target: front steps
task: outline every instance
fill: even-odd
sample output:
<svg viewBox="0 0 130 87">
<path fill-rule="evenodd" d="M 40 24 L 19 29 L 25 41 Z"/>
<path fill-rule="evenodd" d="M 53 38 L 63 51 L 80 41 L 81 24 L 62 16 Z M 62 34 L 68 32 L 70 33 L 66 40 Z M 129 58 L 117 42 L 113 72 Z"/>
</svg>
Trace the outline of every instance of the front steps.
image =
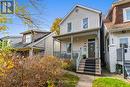
<svg viewBox="0 0 130 87">
<path fill-rule="evenodd" d="M 80 73 L 88 74 L 97 75 L 101 75 L 101 73 L 100 60 L 98 59 L 82 59 L 80 62 L 77 72 Z"/>
</svg>

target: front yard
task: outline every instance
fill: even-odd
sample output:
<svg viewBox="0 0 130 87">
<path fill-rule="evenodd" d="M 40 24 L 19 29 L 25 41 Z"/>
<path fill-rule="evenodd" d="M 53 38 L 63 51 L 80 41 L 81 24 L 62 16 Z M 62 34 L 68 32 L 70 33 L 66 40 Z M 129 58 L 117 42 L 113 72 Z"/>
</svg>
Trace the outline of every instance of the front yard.
<svg viewBox="0 0 130 87">
<path fill-rule="evenodd" d="M 75 87 L 77 84 L 79 80 L 79 77 L 76 76 L 68 73 L 65 73 L 62 78 L 63 83 L 63 87 Z"/>
<path fill-rule="evenodd" d="M 107 78 L 99 78 L 93 81 L 93 86 L 91 87 L 130 87 L 130 84 L 122 80 L 121 80 L 114 78 L 109 78 L 105 77 Z"/>
</svg>

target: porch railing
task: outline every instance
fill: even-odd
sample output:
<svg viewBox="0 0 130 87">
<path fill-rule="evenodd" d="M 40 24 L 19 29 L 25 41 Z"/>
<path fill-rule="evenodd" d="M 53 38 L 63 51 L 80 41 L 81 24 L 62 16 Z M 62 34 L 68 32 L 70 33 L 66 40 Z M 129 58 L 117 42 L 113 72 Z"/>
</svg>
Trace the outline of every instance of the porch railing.
<svg viewBox="0 0 130 87">
<path fill-rule="evenodd" d="M 122 48 L 118 48 L 120 49 L 117 49 L 117 61 L 122 61 L 122 56 L 123 56 L 122 52 Z"/>
<path fill-rule="evenodd" d="M 80 51 L 78 54 L 78 57 L 76 61 L 76 68 L 77 72 L 80 64 L 81 58 L 82 60 L 81 53 Z"/>
<path fill-rule="evenodd" d="M 66 51 L 60 51 L 62 52 L 58 51 L 55 51 L 54 54 L 54 56 L 58 57 L 58 58 L 71 59 L 71 53 L 67 53 Z M 77 59 L 78 57 L 78 53 L 80 52 L 76 51 L 72 53 L 73 59 Z"/>
</svg>

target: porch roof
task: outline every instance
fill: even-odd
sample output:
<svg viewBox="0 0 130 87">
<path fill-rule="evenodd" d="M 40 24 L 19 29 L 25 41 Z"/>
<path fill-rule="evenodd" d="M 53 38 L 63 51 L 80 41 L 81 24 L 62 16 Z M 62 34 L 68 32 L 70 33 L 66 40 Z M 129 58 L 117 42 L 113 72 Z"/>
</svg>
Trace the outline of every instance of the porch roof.
<svg viewBox="0 0 130 87">
<path fill-rule="evenodd" d="M 17 48 L 13 48 L 13 50 L 20 51 L 24 51 L 31 50 L 33 48 L 35 50 L 44 50 L 44 48 L 33 46 L 35 47 L 29 47 Z"/>
<path fill-rule="evenodd" d="M 101 28 L 96 28 L 94 29 L 89 29 L 77 32 L 74 32 L 60 35 L 52 37 L 55 38 L 60 38 L 68 36 L 72 36 L 76 35 L 74 36 L 82 34 L 89 35 L 97 35 L 97 31 Z"/>
</svg>

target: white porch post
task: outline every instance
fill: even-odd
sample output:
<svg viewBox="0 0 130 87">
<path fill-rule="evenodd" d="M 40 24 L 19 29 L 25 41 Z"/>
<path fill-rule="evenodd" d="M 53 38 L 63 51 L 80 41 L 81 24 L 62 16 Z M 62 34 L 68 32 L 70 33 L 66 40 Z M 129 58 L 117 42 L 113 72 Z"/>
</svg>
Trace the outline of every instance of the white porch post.
<svg viewBox="0 0 130 87">
<path fill-rule="evenodd" d="M 73 36 L 71 36 L 71 60 L 73 60 Z"/>
<path fill-rule="evenodd" d="M 61 40 L 60 42 L 60 59 L 61 57 Z"/>
<path fill-rule="evenodd" d="M 98 32 L 98 39 L 97 37 L 98 43 L 98 57 L 100 58 L 101 57 L 100 52 L 101 51 L 100 48 L 100 29 Z"/>
<path fill-rule="evenodd" d="M 32 47 L 30 51 L 29 49 L 29 57 L 33 57 L 33 49 Z"/>
<path fill-rule="evenodd" d="M 53 56 L 55 56 L 54 53 L 54 37 L 53 40 Z"/>
</svg>

